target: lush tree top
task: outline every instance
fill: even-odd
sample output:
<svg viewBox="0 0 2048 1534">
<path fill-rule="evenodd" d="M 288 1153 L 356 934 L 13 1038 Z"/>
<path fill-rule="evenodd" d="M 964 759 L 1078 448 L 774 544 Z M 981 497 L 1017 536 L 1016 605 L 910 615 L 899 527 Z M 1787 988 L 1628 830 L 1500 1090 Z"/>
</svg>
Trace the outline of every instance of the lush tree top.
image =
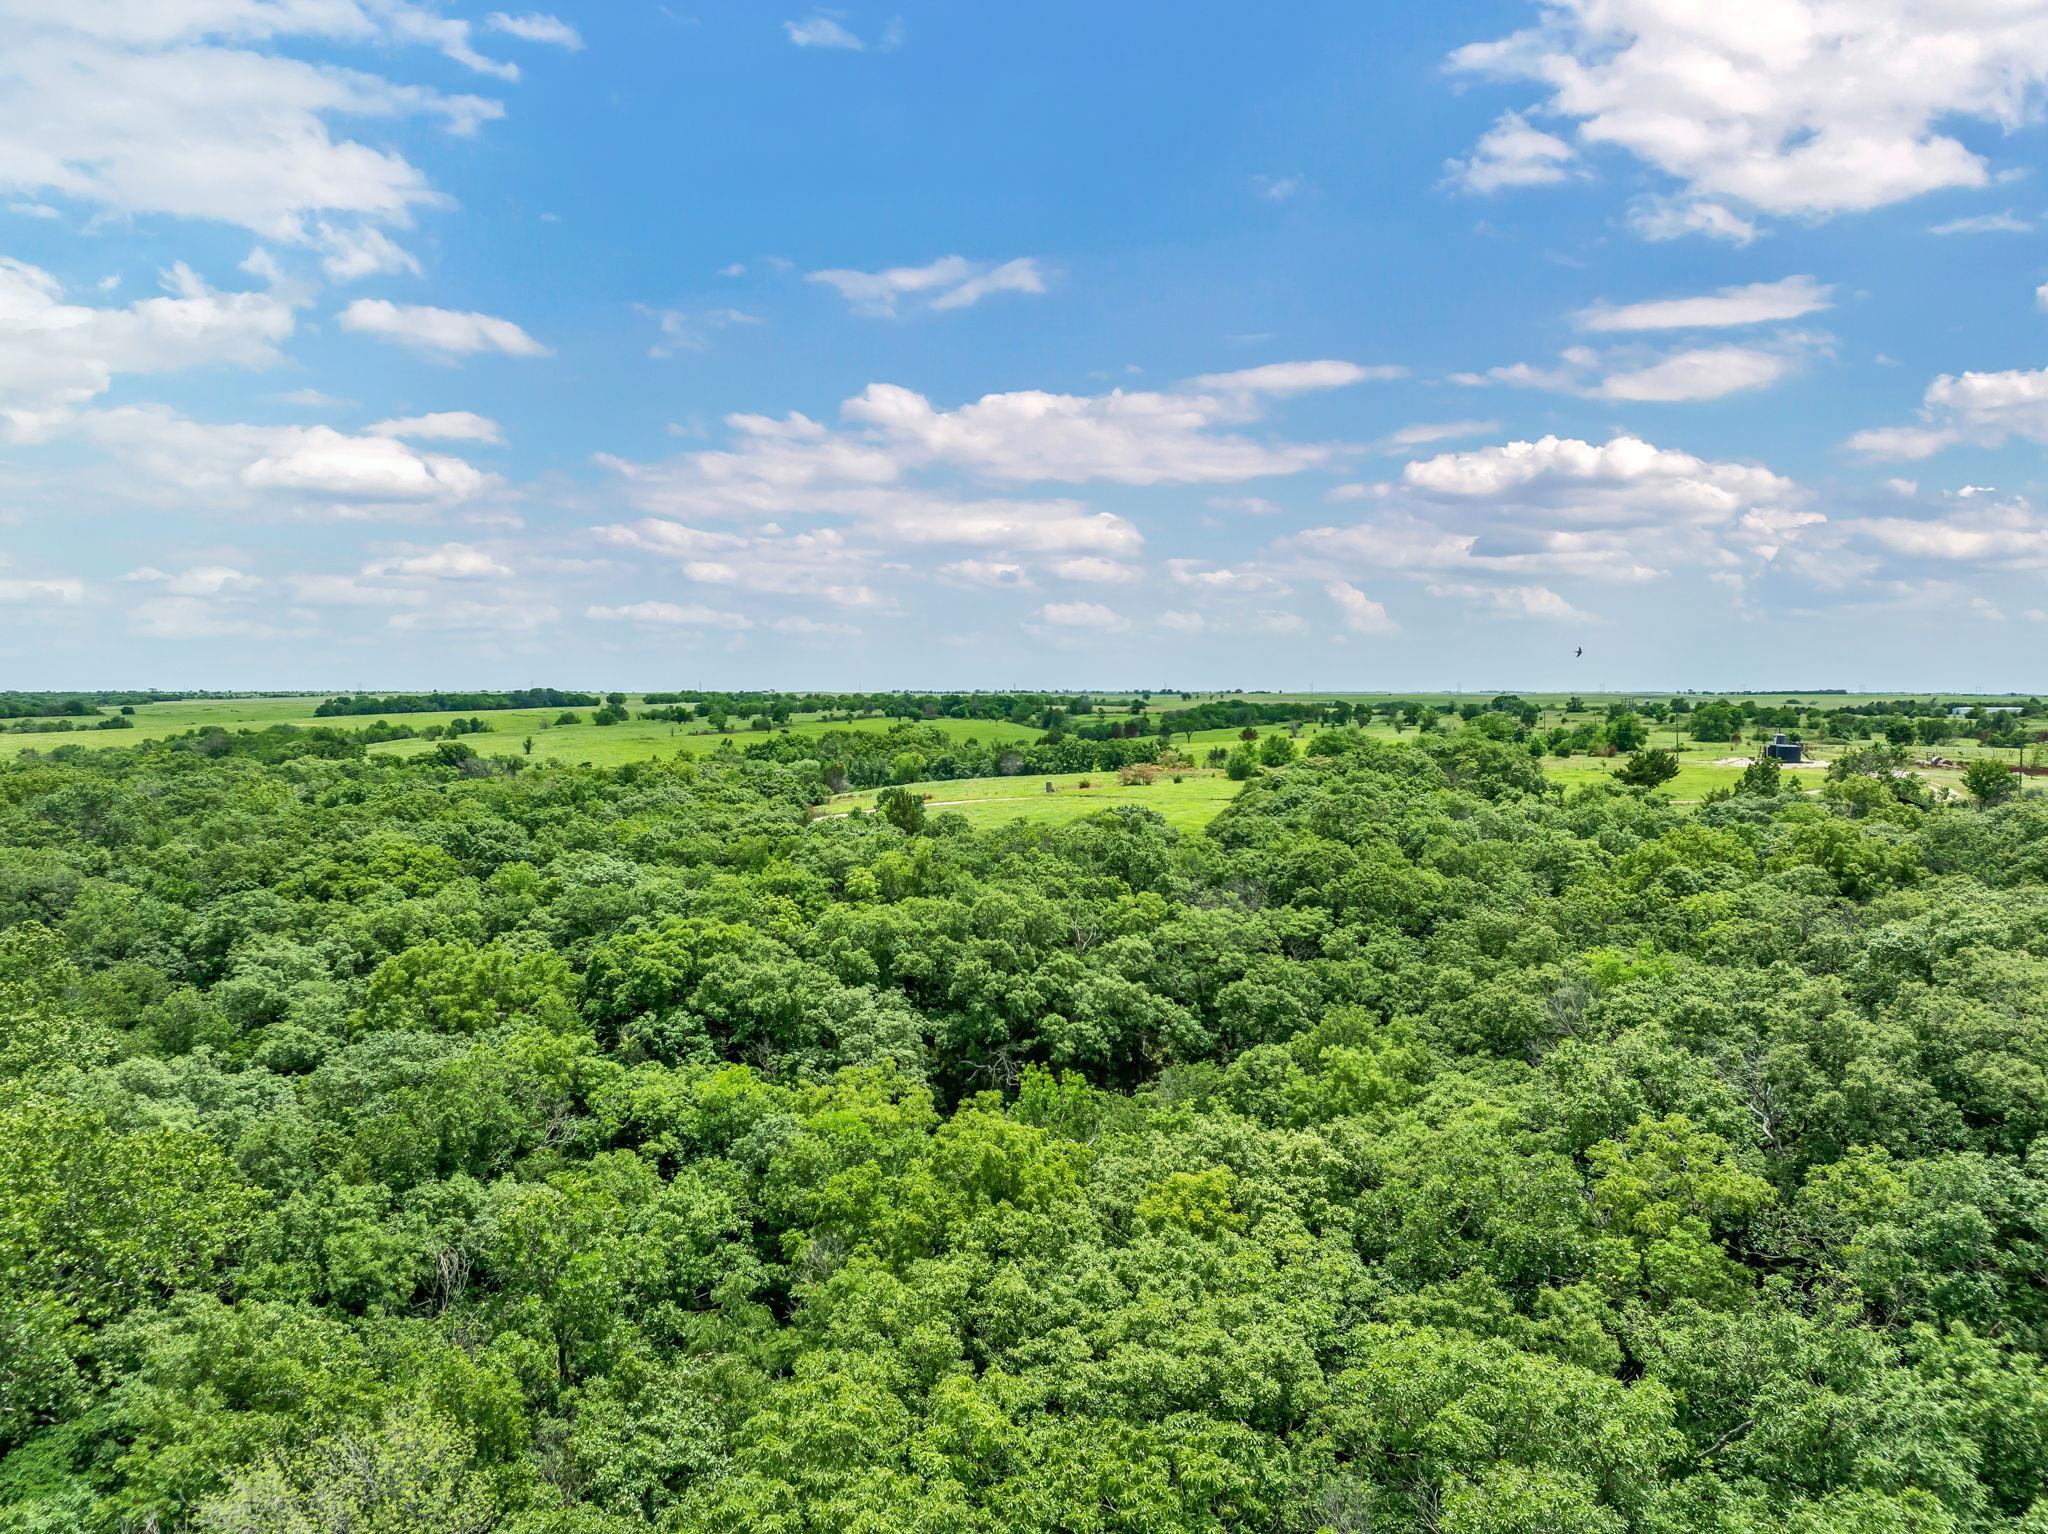
<svg viewBox="0 0 2048 1534">
<path fill-rule="evenodd" d="M 410 761 L 366 757 L 359 734 L 279 730 L 24 758 L 0 783 L 0 1530 L 911 1531 L 1566 1531 L 2035 1534 L 2048 1524 L 2048 1020 L 2048 802 L 1934 806 L 1876 752 L 1804 795 L 1765 772 L 1695 813 L 1639 791 L 1552 792 L 1508 720 L 1392 745 L 1333 729 L 1290 766 L 1253 758 L 1243 795 L 1204 835 L 1178 835 L 1143 809 L 976 835 L 947 814 L 814 818 L 828 764 L 781 746 L 604 772 L 480 756 L 459 740 Z"/>
</svg>

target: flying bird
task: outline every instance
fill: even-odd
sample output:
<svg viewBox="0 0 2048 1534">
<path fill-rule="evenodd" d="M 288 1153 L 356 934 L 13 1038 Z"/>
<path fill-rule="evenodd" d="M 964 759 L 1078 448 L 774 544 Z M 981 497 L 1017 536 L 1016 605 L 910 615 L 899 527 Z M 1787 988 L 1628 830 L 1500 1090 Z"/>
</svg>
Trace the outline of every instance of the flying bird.
<svg viewBox="0 0 2048 1534">
<path fill-rule="evenodd" d="M 1579 646 L 1575 651 L 1575 658 L 1583 658 L 1583 646 Z"/>
</svg>

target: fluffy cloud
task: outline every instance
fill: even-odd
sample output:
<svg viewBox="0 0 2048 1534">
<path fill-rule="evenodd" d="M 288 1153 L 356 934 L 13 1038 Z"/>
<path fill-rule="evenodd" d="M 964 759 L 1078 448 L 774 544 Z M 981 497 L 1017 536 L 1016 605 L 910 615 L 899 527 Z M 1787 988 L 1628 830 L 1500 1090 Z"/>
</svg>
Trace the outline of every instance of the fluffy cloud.
<svg viewBox="0 0 2048 1534">
<path fill-rule="evenodd" d="M 2015 370 L 1938 376 L 1925 391 L 1918 424 L 1868 429 L 1852 436 L 1846 445 L 1852 450 L 1874 459 L 1911 460 L 1926 458 L 1951 445 L 1967 442 L 1994 447 L 2013 437 L 2048 444 L 2048 369 L 2035 371 Z"/>
<path fill-rule="evenodd" d="M 1553 590 L 1540 585 L 1484 586 L 1461 583 L 1431 584 L 1426 589 L 1429 595 L 1468 603 L 1495 617 L 1506 619 L 1536 619 L 1579 622 L 1595 621 Z"/>
<path fill-rule="evenodd" d="M 1550 506 L 1574 521 L 1599 524 L 1679 517 L 1695 520 L 1726 521 L 1750 505 L 1779 503 L 1800 496 L 1794 483 L 1758 466 L 1707 461 L 1683 452 L 1658 448 L 1635 437 L 1619 436 L 1604 444 L 1548 436 L 1465 452 L 1443 454 L 1403 466 L 1401 486 L 1447 502 L 1513 501 Z"/>
<path fill-rule="evenodd" d="M 1617 305 L 1601 304 L 1579 311 L 1575 318 L 1583 328 L 1596 331 L 1631 331 L 1735 327 L 1796 319 L 1832 306 L 1832 287 L 1807 276 L 1794 276 L 1775 281 L 1720 288 L 1711 294 Z"/>
<path fill-rule="evenodd" d="M 1045 604 L 1037 613 L 1039 622 L 1051 628 L 1097 632 L 1121 632 L 1129 627 L 1128 621 L 1104 605 L 1082 601 Z"/>
<path fill-rule="evenodd" d="M 84 582 L 75 578 L 36 578 L 17 576 L 4 573 L 8 561 L 0 558 L 0 605 L 25 606 L 76 605 L 84 599 Z"/>
<path fill-rule="evenodd" d="M 484 314 L 365 298 L 351 303 L 338 316 L 343 329 L 399 344 L 428 355 L 446 358 L 489 352 L 522 357 L 548 356 L 551 352 L 511 321 Z"/>
<path fill-rule="evenodd" d="M 1983 159 L 1942 128 L 1959 119 L 2010 129 L 2033 118 L 2039 88 L 2048 77 L 2048 7 L 2034 0 L 1988 5 L 1968 0 L 1777 0 L 1767 5 L 1672 5 L 1663 0 L 1555 0 L 1529 30 L 1461 49 L 1451 57 L 1456 69 L 1541 85 L 1545 113 L 1574 124 L 1582 145 L 1620 148 L 1670 176 L 1702 207 L 1731 202 L 1775 214 L 1811 217 L 1874 208 L 1944 187 L 1981 187 L 1993 174 Z M 1513 136 L 1527 128 L 1503 119 L 1481 144 L 1464 173 L 1476 185 L 1497 162 L 1502 183 L 1560 178 L 1560 156 L 1550 146 L 1517 150 Z"/>
<path fill-rule="evenodd" d="M 366 435 L 418 440 L 468 441 L 495 444 L 502 441 L 498 424 L 489 418 L 467 411 L 448 411 L 382 421 L 365 428 Z"/>
<path fill-rule="evenodd" d="M 207 365 L 265 368 L 279 360 L 278 347 L 295 329 L 292 305 L 272 293 L 214 292 L 182 264 L 165 274 L 166 294 L 117 309 L 66 303 L 61 285 L 47 271 L 16 261 L 0 259 L 0 418 L 16 436 L 37 436 L 59 427 L 71 409 L 106 392 L 118 374 L 161 374 Z"/>
<path fill-rule="evenodd" d="M 1209 594 L 1247 594 L 1284 593 L 1287 587 L 1265 570 L 1212 567 L 1199 560 L 1177 558 L 1166 561 L 1168 574 L 1173 584 Z"/>
<path fill-rule="evenodd" d="M 370 226 L 336 226 L 322 222 L 316 226 L 313 241 L 323 250 L 322 269 L 330 280 L 343 283 L 377 275 L 420 274 L 421 268 L 417 260 L 382 231 Z"/>
<path fill-rule="evenodd" d="M 945 584 L 991 589 L 1029 589 L 1032 584 L 1029 573 L 1023 565 L 1014 562 L 977 559 L 963 559 L 940 566 L 937 575 Z"/>
<path fill-rule="evenodd" d="M 227 591 L 247 589 L 262 584 L 259 578 L 231 566 L 217 565 L 195 565 L 174 574 L 146 566 L 130 572 L 121 578 L 125 581 L 158 584 L 169 594 L 181 596 L 215 596 Z"/>
<path fill-rule="evenodd" d="M 834 288 L 860 314 L 894 317 L 905 300 L 914 300 L 922 307 L 940 311 L 969 307 L 997 293 L 1044 294 L 1045 275 L 1032 257 L 1017 258 L 1000 263 L 976 262 L 951 254 L 922 267 L 900 267 L 871 272 L 848 269 L 830 269 L 811 272 L 806 280 Z"/>
<path fill-rule="evenodd" d="M 1946 564 L 1977 564 L 2004 569 L 2029 570 L 2048 568 L 2048 519 L 2021 500 L 1994 504 L 1968 504 L 1944 516 L 1924 518 L 1894 517 L 1862 518 L 1845 525 L 1849 534 L 1915 566 L 1931 561 Z"/>
<path fill-rule="evenodd" d="M 186 596 L 169 596 L 142 601 L 128 610 L 129 629 L 139 637 L 170 641 L 235 637 L 248 638 L 273 637 L 281 632 L 256 609 L 243 604 Z"/>
<path fill-rule="evenodd" d="M 1650 199 L 1630 209 L 1630 224 L 1642 238 L 1654 242 L 1666 242 L 1696 234 L 1727 241 L 1745 247 L 1756 239 L 1758 232 L 1756 222 L 1736 214 L 1721 204 L 1703 200 L 1683 201 Z"/>
<path fill-rule="evenodd" d="M 1097 556 L 1082 556 L 1054 561 L 1049 567 L 1050 573 L 1061 579 L 1085 584 L 1124 585 L 1135 583 L 1143 578 L 1143 572 L 1133 566 Z"/>
<path fill-rule="evenodd" d="M 1262 386 L 1195 394 L 1117 391 L 1094 397 L 1027 391 L 993 394 L 951 410 L 936 409 L 926 397 L 896 385 L 874 384 L 843 406 L 843 414 L 913 461 L 948 464 L 991 479 L 1015 481 L 1104 481 L 1132 485 L 1228 482 L 1301 471 L 1327 463 L 1336 451 L 1330 445 L 1267 443 L 1222 429 L 1256 418 L 1248 397 Z M 1315 387 L 1299 380 L 1292 387 Z"/>
<path fill-rule="evenodd" d="M 648 464 L 601 456 L 643 520 L 599 528 L 599 539 L 674 559 L 686 579 L 771 593 L 812 594 L 846 605 L 879 605 L 880 591 L 927 551 L 955 549 L 966 555 L 936 567 L 945 584 L 1020 588 L 1040 578 L 1100 584 L 1132 584 L 1145 539 L 1131 520 L 1072 498 L 976 495 L 970 482 L 1156 485 L 1219 483 L 1298 471 L 1328 462 L 1342 449 L 1333 444 L 1283 444 L 1251 433 L 1272 396 L 1343 385 L 1371 373 L 1350 363 L 1314 362 L 1208 375 L 1181 390 L 1081 396 L 1030 391 L 993 395 L 950 409 L 899 386 L 875 384 L 843 404 L 839 427 L 799 414 L 729 416 L 730 444 Z M 753 523 L 751 532 L 717 531 L 703 524 L 713 521 Z M 1184 583 L 1219 591 L 1214 571 Z M 1280 583 L 1262 577 L 1239 590 L 1279 590 Z M 825 519 L 830 525 L 793 531 L 797 519 Z"/>
<path fill-rule="evenodd" d="M 1565 140 L 1530 126 L 1518 112 L 1505 112 L 1480 140 L 1469 159 L 1448 161 L 1446 169 L 1451 178 L 1471 191 L 1485 194 L 1508 188 L 1555 184 L 1568 178 L 1577 155 Z"/>
<path fill-rule="evenodd" d="M 300 42 L 429 47 L 478 72 L 509 80 L 518 72 L 475 51 L 469 24 L 401 0 L 177 0 L 173 3 L 53 6 L 30 0 L 5 0 L 0 6 L 9 44 L 0 54 L 0 189 L 82 202 L 120 214 L 163 214 L 235 224 L 272 239 L 313 243 L 315 222 L 324 217 L 393 226 L 439 200 L 421 171 L 397 152 L 333 134 L 335 121 L 390 123 L 425 117 L 461 134 L 501 114 L 498 104 L 265 51 L 271 45 Z"/>
<path fill-rule="evenodd" d="M 2031 220 L 2014 215 L 2009 209 L 2002 212 L 1960 217 L 1930 227 L 1929 232 L 1936 235 L 1945 236 L 1992 233 L 2029 233 L 2035 226 Z"/>
<path fill-rule="evenodd" d="M 1795 372 L 1806 352 L 1816 344 L 1812 338 L 1792 333 L 1767 346 L 1726 344 L 1680 348 L 1663 354 L 1630 347 L 1604 353 L 1588 347 L 1569 347 L 1552 368 L 1520 363 L 1492 368 L 1485 375 L 1455 374 L 1452 381 L 1472 386 L 1492 382 L 1576 394 L 1586 398 L 1659 403 L 1702 401 L 1769 386 Z"/>
<path fill-rule="evenodd" d="M 1728 345 L 1681 350 L 1638 368 L 1622 368 L 1601 379 L 1590 391 L 1599 398 L 1630 401 L 1673 402 L 1709 400 L 1774 384 L 1794 369 L 1796 362 L 1783 353 L 1745 346 Z"/>
<path fill-rule="evenodd" d="M 1333 581 L 1325 584 L 1324 592 L 1336 607 L 1342 624 L 1352 632 L 1368 634 L 1384 634 L 1394 632 L 1397 628 L 1383 604 L 1347 582 Z"/>
<path fill-rule="evenodd" d="M 783 29 L 790 42 L 801 48 L 819 48 L 831 50 L 860 51 L 865 47 L 864 42 L 844 26 L 832 12 L 815 12 L 801 20 L 791 20 L 783 22 Z"/>
<path fill-rule="evenodd" d="M 1718 571 L 1776 565 L 1807 570 L 1827 535 L 1826 518 L 1806 508 L 1807 495 L 1799 485 L 1760 466 L 1708 460 L 1625 436 L 1599 444 L 1549 436 L 1432 457 L 1405 465 L 1398 481 L 1370 488 L 1370 514 L 1352 525 L 1312 528 L 1277 541 L 1262 564 L 1280 575 L 1328 580 L 1331 570 L 1371 577 L 1394 572 L 1496 611 L 1568 616 L 1540 595 L 1556 577 L 1608 583 L 1651 581 L 1682 567 Z M 1512 592 L 1499 598 L 1472 596 L 1466 589 Z"/>
<path fill-rule="evenodd" d="M 1398 380 L 1407 376 L 1407 368 L 1396 365 L 1363 366 L 1346 361 L 1326 359 L 1313 361 L 1283 362 L 1228 372 L 1200 375 L 1188 381 L 1188 388 L 1231 394 L 1263 394 L 1281 396 L 1353 385 L 1361 382 Z"/>
<path fill-rule="evenodd" d="M 901 547 L 956 546 L 1000 549 L 1042 555 L 1081 551 L 1124 556 L 1137 552 L 1144 541 L 1134 524 L 1108 512 L 1092 512 L 1076 501 L 965 500 L 923 495 L 882 496 L 858 514 L 859 527 L 869 535 Z"/>
<path fill-rule="evenodd" d="M 336 515 L 387 515 L 394 511 L 428 509 L 466 501 L 496 486 L 496 479 L 457 457 L 422 452 L 393 437 L 346 434 L 325 425 L 308 427 L 196 422 L 158 405 L 83 411 L 72 424 L 73 434 L 108 453 L 119 471 L 110 489 L 122 497 L 189 506 L 198 502 L 219 510 L 250 509 L 273 502 Z"/>
<path fill-rule="evenodd" d="M 273 447 L 241 470 L 241 481 L 252 488 L 300 492 L 329 497 L 452 501 L 467 498 L 483 488 L 487 477 L 459 457 L 420 453 L 394 438 L 351 436 L 324 426 L 303 429 L 291 428 L 269 433 Z"/>
<path fill-rule="evenodd" d="M 879 566 L 872 552 L 854 543 L 836 528 L 791 534 L 773 530 L 745 534 L 707 531 L 657 517 L 599 527 L 593 533 L 601 543 L 669 560 L 683 577 L 697 583 L 753 594 L 793 596 L 828 602 L 848 609 L 882 609 L 890 603 L 870 582 Z"/>
<path fill-rule="evenodd" d="M 819 620 L 805 615 L 792 615 L 775 619 L 770 626 L 776 632 L 814 640 L 842 639 L 856 637 L 862 632 L 857 625 Z"/>
<path fill-rule="evenodd" d="M 407 579 L 445 580 L 470 580 L 509 577 L 513 572 L 486 551 L 463 543 L 450 542 L 433 549 L 403 551 L 365 565 L 362 572 L 367 576 Z"/>
<path fill-rule="evenodd" d="M 493 11 L 485 21 L 491 29 L 528 42 L 559 47 L 571 51 L 580 51 L 584 45 L 580 33 L 572 26 L 551 15 L 539 13 L 513 14 Z"/>
<path fill-rule="evenodd" d="M 1401 449 L 1431 444 L 1436 442 L 1489 434 L 1499 430 L 1498 420 L 1462 419 L 1449 421 L 1416 423 L 1397 429 L 1384 440 L 1386 446 Z"/>
<path fill-rule="evenodd" d="M 662 601 L 644 601 L 636 603 L 614 606 L 593 605 L 585 609 L 585 617 L 602 622 L 624 622 L 644 626 L 669 627 L 711 627 L 745 631 L 753 626 L 751 620 L 741 614 L 722 610 L 699 604 L 679 604 Z"/>
<path fill-rule="evenodd" d="M 1261 391 L 1312 387 L 1311 376 L 1268 373 L 1250 384 L 1201 393 L 1143 393 L 1078 396 L 1029 391 L 994 395 L 948 410 L 899 385 L 874 384 L 841 406 L 846 429 L 835 429 L 803 415 L 728 417 L 732 444 L 646 465 L 604 456 L 638 510 L 683 526 L 704 519 L 826 517 L 850 522 L 864 545 L 918 548 L 949 545 L 1035 556 L 1129 557 L 1143 542 L 1130 521 L 1070 499 L 986 499 L 924 484 L 929 477 L 950 475 L 1012 483 L 1101 481 L 1131 485 L 1219 483 L 1294 472 L 1328 462 L 1338 449 L 1330 445 L 1273 443 L 1231 429 L 1257 421 Z M 1349 375 L 1323 371 L 1325 384 Z"/>
</svg>

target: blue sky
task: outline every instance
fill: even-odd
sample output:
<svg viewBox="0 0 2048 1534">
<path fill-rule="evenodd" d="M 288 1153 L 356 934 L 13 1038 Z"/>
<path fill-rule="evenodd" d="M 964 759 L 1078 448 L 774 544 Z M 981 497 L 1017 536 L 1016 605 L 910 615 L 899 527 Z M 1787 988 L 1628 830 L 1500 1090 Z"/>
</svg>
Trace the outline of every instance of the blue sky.
<svg viewBox="0 0 2048 1534">
<path fill-rule="evenodd" d="M 2041 448 L 2048 439 L 2048 188 L 2041 184 L 2048 0 L 1795 0 L 1685 8 L 1648 0 L 1385 8 L 1348 4 L 801 7 L 618 2 L 538 13 L 381 0 L 0 0 L 0 659 L 13 686 L 771 685 L 2039 689 L 2048 615 Z"/>
</svg>

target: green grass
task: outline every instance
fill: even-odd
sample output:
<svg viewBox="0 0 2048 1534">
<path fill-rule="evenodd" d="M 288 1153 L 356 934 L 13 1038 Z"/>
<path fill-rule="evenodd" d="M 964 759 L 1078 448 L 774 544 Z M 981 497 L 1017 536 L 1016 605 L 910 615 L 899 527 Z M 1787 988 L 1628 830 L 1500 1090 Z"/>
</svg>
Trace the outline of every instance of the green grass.
<svg viewBox="0 0 2048 1534">
<path fill-rule="evenodd" d="M 1136 804 L 1156 811 L 1177 830 L 1196 831 L 1207 825 L 1243 787 L 1217 772 L 1190 769 L 1177 784 L 1168 773 L 1149 786 L 1122 786 L 1113 774 L 1071 774 L 1045 777 L 1022 776 L 946 781 L 912 785 L 915 791 L 928 795 L 927 810 L 933 814 L 959 814 L 978 830 L 1022 819 L 1035 824 L 1065 824 L 1120 804 Z M 856 807 L 871 809 L 879 791 L 869 790 L 838 796 L 824 807 L 824 814 L 844 814 Z M 1055 792 L 1045 793 L 1046 781 L 1054 783 Z"/>
<path fill-rule="evenodd" d="M 491 730 L 463 738 L 482 755 L 520 755 L 525 737 L 534 739 L 533 759 L 608 767 L 718 750 L 728 739 L 741 748 L 766 734 L 743 725 L 720 735 L 698 721 L 680 725 L 637 719 L 610 727 L 552 725 L 560 710 L 480 711 Z M 1178 786 L 1165 779 L 1149 788 L 1124 789 L 1099 773 L 1093 790 L 1079 791 L 1074 776 L 1056 779 L 1060 791 L 1045 796 L 1042 779 L 1004 778 L 922 785 L 936 798 L 973 801 L 962 809 L 980 824 L 1018 817 L 1063 822 L 1126 799 L 1151 804 L 1177 826 L 1204 826 L 1238 787 L 1199 769 Z M 321 719 L 312 713 L 324 694 L 140 704 L 130 730 L 18 734 L 0 731 L 0 762 L 30 750 L 129 746 L 210 726 L 256 730 L 278 724 L 363 728 L 380 715 Z M 1730 786 L 1740 777 L 1740 766 L 1717 766 L 1717 759 L 1752 754 L 1754 746 L 1694 742 L 1682 741 L 1680 775 L 1661 791 L 1684 803 L 1698 802 L 1711 788 Z M 941 719 L 926 722 L 952 740 L 1029 744 L 1040 735 L 1033 727 L 994 721 Z M 1545 758 L 1544 772 L 1567 789 L 1606 780 L 1616 764 L 1611 758 Z M 788 729 L 800 737 L 838 729 L 883 733 L 898 723 L 882 716 L 839 722 L 801 715 Z M 1934 753 L 1962 763 L 1984 754 L 2010 760 L 2011 750 L 1991 751 L 1973 742 L 1953 742 L 1930 748 L 1909 748 L 1912 758 Z M 1227 727 L 1174 738 L 1200 762 L 1212 747 L 1235 745 L 1239 731 Z M 1450 704 L 1452 694 L 1242 694 L 1247 701 L 1347 697 L 1354 701 L 1399 696 Z M 1544 709 L 1543 728 L 1562 721 L 1563 694 L 1525 694 Z M 383 743 L 372 752 L 403 757 L 432 750 L 434 742 L 413 740 Z M 384 716 L 416 728 L 447 723 L 465 713 Z M 1936 788 L 1960 786 L 1961 770 L 1916 769 Z M 1377 739 L 1413 741 L 1416 733 L 1376 721 L 1365 731 Z M 1581 697 L 1594 711 L 1611 698 L 1654 696 L 1586 693 Z M 1820 696 L 1831 707 L 1886 694 Z M 1187 706 L 1163 694 L 1154 700 L 1154 710 Z M 1667 727 L 1652 730 L 1652 745 L 1672 744 Z M 1808 752 L 1825 759 L 1847 748 L 1822 745 Z M 1729 694 L 1765 702 L 1783 702 L 1785 695 Z M 1303 745 L 1318 732 L 1311 724 L 1297 737 Z M 632 695 L 628 705 L 638 712 L 645 701 Z M 1593 715 L 1577 713 L 1567 721 L 1576 724 Z M 1818 787 L 1818 772 L 1800 777 Z"/>
<path fill-rule="evenodd" d="M 719 734 L 695 721 L 681 725 L 636 719 L 612 726 L 581 725 L 541 727 L 560 711 L 547 711 L 544 719 L 515 712 L 479 715 L 494 725 L 490 734 L 462 737 L 482 755 L 521 754 L 523 737 L 532 735 L 535 759 L 610 767 L 632 762 L 712 753 L 729 741 L 738 749 L 767 738 L 770 732 L 742 728 Z M 1002 722 L 943 719 L 928 722 L 953 742 L 1027 743 L 1038 738 L 1038 730 Z M 873 718 L 834 723 L 816 719 L 794 721 L 786 732 L 801 738 L 833 732 L 883 733 L 900 721 Z M 432 750 L 435 742 L 414 740 L 388 742 L 371 748 L 373 754 L 410 755 Z M 430 723 L 442 716 L 418 716 Z M 636 698 L 628 706 L 640 707 Z"/>
<path fill-rule="evenodd" d="M 492 726 L 486 734 L 462 737 L 482 755 L 520 755 L 524 737 L 534 738 L 534 759 L 608 766 L 715 751 L 729 738 L 738 748 L 767 735 L 743 725 L 719 735 L 697 720 L 681 725 L 635 719 L 615 726 L 554 726 L 558 709 L 315 717 L 322 695 L 146 704 L 136 708 L 133 729 L 108 731 L 86 729 L 45 734 L 0 733 L 0 761 L 29 750 L 71 745 L 95 748 L 130 746 L 211 726 L 233 729 L 260 729 L 281 724 L 361 729 L 381 719 L 419 729 L 475 716 Z M 1031 742 L 1041 733 L 1030 727 L 997 721 L 943 719 L 927 722 L 954 741 Z M 801 715 L 788 729 L 799 736 L 838 730 L 885 732 L 900 722 L 878 716 L 835 723 Z M 373 752 L 404 756 L 432 750 L 434 742 L 404 739 L 371 747 Z M 628 706 L 637 712 L 646 706 L 641 698 L 629 695 Z M 571 710 L 587 719 L 590 709 Z"/>
<path fill-rule="evenodd" d="M 1657 791 L 1683 803 L 1698 802 L 1711 789 L 1733 787 L 1745 770 L 1739 766 L 1718 766 L 1710 756 L 1682 755 L 1679 774 Z M 1620 758 L 1604 759 L 1587 755 L 1568 758 L 1546 758 L 1542 764 L 1546 776 L 1553 782 L 1569 790 L 1611 781 L 1614 769 L 1622 763 Z M 1818 786 L 1820 773 L 1804 774 L 1813 779 L 1813 786 Z"/>
</svg>

